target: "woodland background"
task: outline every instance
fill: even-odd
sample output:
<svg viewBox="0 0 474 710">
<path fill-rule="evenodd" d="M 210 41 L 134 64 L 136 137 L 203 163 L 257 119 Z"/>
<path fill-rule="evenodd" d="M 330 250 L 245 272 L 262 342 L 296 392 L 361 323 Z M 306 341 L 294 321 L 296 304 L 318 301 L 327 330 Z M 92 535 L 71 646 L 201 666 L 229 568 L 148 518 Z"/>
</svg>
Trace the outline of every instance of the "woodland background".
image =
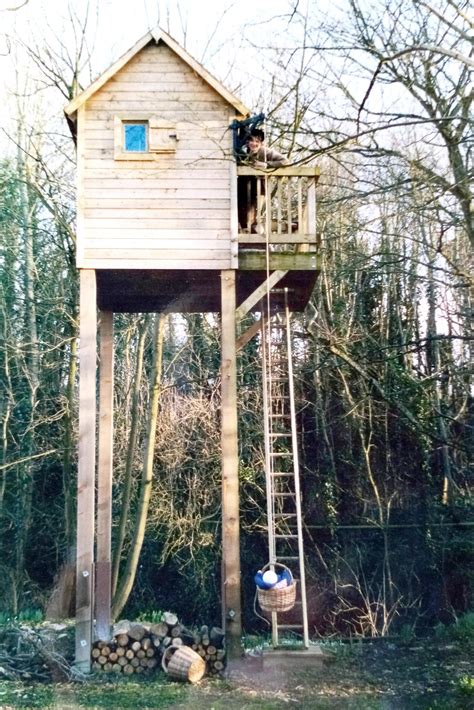
<svg viewBox="0 0 474 710">
<path fill-rule="evenodd" d="M 473 313 L 472 251 L 474 239 L 471 187 L 473 27 L 465 0 L 345 1 L 338 11 L 288 0 L 277 16 L 266 6 L 257 22 L 250 13 L 233 32 L 232 43 L 219 32 L 236 5 L 229 2 L 203 39 L 186 19 L 186 3 L 149 4 L 167 29 L 248 105 L 266 111 L 268 140 L 297 162 L 315 160 L 323 170 L 318 193 L 318 229 L 321 236 L 322 270 L 306 313 L 293 316 L 307 563 L 311 590 L 311 633 L 377 636 L 449 622 L 473 606 L 473 511 L 469 496 L 473 443 L 474 406 L 472 389 Z M 73 558 L 75 533 L 78 284 L 75 266 L 75 154 L 61 107 L 113 60 L 99 54 L 112 38 L 100 28 L 100 5 L 70 3 L 63 31 L 28 13 L 35 2 L 12 3 L 0 16 L 30 17 L 29 31 L 12 28 L 2 35 L 2 61 L 8 62 L 10 116 L 2 126 L 0 165 L 0 229 L 2 238 L 1 327 L 0 611 L 6 616 L 46 607 L 62 566 Z M 171 608 L 187 623 L 219 621 L 220 549 L 219 329 L 218 315 L 169 316 L 132 314 L 116 316 L 114 523 L 114 614 L 132 616 Z M 253 572 L 266 561 L 263 431 L 259 342 L 253 340 L 241 354 L 238 371 L 244 624 L 248 631 L 260 628 L 253 612 Z M 146 465 L 143 448 L 152 414 L 153 391 L 160 398 L 152 472 Z M 153 475 L 150 505 L 143 500 L 143 482 Z M 142 538 L 139 524 L 146 516 L 146 535 Z"/>
</svg>

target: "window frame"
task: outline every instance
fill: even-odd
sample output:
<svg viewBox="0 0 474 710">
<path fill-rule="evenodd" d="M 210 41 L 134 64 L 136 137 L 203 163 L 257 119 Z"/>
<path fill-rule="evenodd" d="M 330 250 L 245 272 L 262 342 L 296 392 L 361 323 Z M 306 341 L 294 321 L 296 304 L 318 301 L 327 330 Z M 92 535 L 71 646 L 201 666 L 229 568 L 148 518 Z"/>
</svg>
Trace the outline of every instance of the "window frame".
<svg viewBox="0 0 474 710">
<path fill-rule="evenodd" d="M 129 113 L 121 115 L 114 116 L 114 160 L 142 161 L 155 161 L 159 159 L 160 155 L 171 155 L 176 153 L 178 137 L 176 131 L 176 124 L 168 119 L 159 118 L 155 115 L 139 113 Z M 128 123 L 145 123 L 147 127 L 147 151 L 131 151 L 125 150 L 125 135 L 124 126 Z M 162 131 L 168 134 L 169 139 L 168 143 L 161 144 L 152 135 L 152 131 Z"/>
<path fill-rule="evenodd" d="M 114 160 L 145 161 L 155 160 L 154 154 L 150 152 L 149 146 L 150 144 L 150 115 L 130 113 L 125 115 L 114 116 Z M 131 151 L 125 149 L 125 124 L 146 124 L 146 151 Z"/>
</svg>

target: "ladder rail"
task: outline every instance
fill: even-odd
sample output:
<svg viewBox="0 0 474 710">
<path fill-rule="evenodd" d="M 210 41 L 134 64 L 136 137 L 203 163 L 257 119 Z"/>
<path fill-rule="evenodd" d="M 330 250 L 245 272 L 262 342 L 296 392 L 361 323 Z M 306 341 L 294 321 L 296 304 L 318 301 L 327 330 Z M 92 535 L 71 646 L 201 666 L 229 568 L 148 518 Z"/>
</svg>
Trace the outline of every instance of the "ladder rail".
<svg viewBox="0 0 474 710">
<path fill-rule="evenodd" d="M 293 454 L 293 462 L 294 482 L 296 502 L 296 514 L 298 545 L 300 588 L 302 606 L 303 628 L 303 639 L 305 648 L 309 646 L 309 638 L 307 609 L 306 586 L 302 519 L 301 508 L 301 499 L 300 476 L 297 431 L 293 365 L 291 336 L 290 317 L 287 294 L 287 289 L 285 292 L 285 311 L 287 344 L 288 366 L 289 395 L 290 399 L 291 430 Z"/>
<path fill-rule="evenodd" d="M 267 497 L 267 523 L 268 529 L 269 559 L 270 563 L 274 562 L 276 553 L 274 539 L 274 486 L 271 474 L 272 470 L 271 451 L 271 431 L 272 423 L 270 414 L 269 393 L 268 389 L 267 370 L 267 347 L 265 334 L 266 324 L 266 317 L 262 311 L 262 331 L 263 369 L 263 395 L 264 417 L 264 433 L 265 455 L 265 473 Z"/>
<path fill-rule="evenodd" d="M 267 519 L 269 562 L 271 569 L 275 569 L 275 564 L 296 563 L 300 599 L 297 603 L 301 610 L 301 623 L 296 624 L 278 623 L 278 613 L 272 612 L 272 643 L 275 649 L 278 645 L 280 631 L 301 629 L 304 648 L 309 646 L 301 505 L 301 495 L 299 481 L 299 465 L 293 366 L 291 347 L 291 330 L 287 294 L 285 290 L 285 309 L 281 314 L 271 315 L 269 292 L 267 296 L 267 308 L 262 307 L 261 327 L 263 371 L 263 395 L 265 450 L 265 473 L 267 496 Z M 279 363 L 284 362 L 285 377 L 281 369 L 274 377 L 273 366 L 275 361 Z M 278 544 L 297 545 L 297 549 L 279 551 Z M 284 500 L 291 501 L 290 511 L 285 504 Z"/>
</svg>

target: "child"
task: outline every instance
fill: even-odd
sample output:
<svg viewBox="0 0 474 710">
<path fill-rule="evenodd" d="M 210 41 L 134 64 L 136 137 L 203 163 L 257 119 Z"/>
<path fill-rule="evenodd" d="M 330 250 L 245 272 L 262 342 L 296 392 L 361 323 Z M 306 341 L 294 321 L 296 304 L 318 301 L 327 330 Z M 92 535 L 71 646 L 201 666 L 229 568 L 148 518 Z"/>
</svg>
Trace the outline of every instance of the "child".
<svg viewBox="0 0 474 710">
<path fill-rule="evenodd" d="M 244 150 L 246 156 L 243 161 L 250 166 L 261 168 L 274 168 L 288 165 L 288 160 L 276 150 L 269 148 L 265 145 L 265 135 L 263 130 L 255 128 L 250 133 L 246 140 Z"/>
<path fill-rule="evenodd" d="M 262 178 L 250 176 L 238 178 L 238 213 L 240 229 L 256 233 L 257 209 L 261 210 L 261 205 L 257 205 L 257 181 L 260 180 L 260 196 L 265 197 L 265 184 Z M 263 130 L 255 128 L 249 134 L 242 150 L 243 154 L 242 163 L 254 168 L 275 168 L 288 165 L 289 161 L 276 150 L 269 148 L 265 145 L 265 135 Z"/>
</svg>

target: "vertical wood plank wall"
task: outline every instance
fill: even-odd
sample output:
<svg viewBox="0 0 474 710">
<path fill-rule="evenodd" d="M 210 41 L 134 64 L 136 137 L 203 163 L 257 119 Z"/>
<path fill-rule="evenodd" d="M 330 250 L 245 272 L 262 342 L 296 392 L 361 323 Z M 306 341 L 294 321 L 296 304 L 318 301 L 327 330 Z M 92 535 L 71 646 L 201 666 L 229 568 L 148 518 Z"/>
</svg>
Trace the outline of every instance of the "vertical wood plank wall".
<svg viewBox="0 0 474 710">
<path fill-rule="evenodd" d="M 222 312 L 221 319 L 221 373 L 222 377 L 221 394 L 221 438 L 222 460 L 222 556 L 222 597 L 223 625 L 226 631 L 226 644 L 230 658 L 238 658 L 241 653 L 241 633 L 242 629 L 241 612 L 240 551 L 239 522 L 238 440 L 237 421 L 236 341 L 236 303 L 235 270 L 222 270 L 221 277 Z"/>
<path fill-rule="evenodd" d="M 84 110 L 79 113 L 78 150 L 83 162 L 78 189 L 79 201 L 78 266 L 90 268 L 215 268 L 231 268 L 231 232 L 236 231 L 234 210 L 231 210 L 231 178 L 235 179 L 235 163 L 232 157 L 232 133 L 228 128 L 234 109 L 167 46 L 149 44 L 87 101 Z M 176 125 L 176 152 L 149 155 L 154 159 L 114 160 L 114 121 L 116 116 L 123 118 L 127 116 L 157 116 Z"/>
<path fill-rule="evenodd" d="M 90 668 L 92 633 L 94 550 L 95 477 L 96 382 L 96 347 L 97 327 L 96 304 L 96 278 L 94 270 L 80 270 L 80 342 L 79 346 L 80 368 L 79 399 L 79 424 L 77 510 L 77 553 L 76 586 L 76 664 L 79 670 L 88 672 Z"/>
<path fill-rule="evenodd" d="M 113 313 L 108 311 L 101 311 L 100 316 L 99 332 L 100 336 L 99 402 L 98 455 L 97 516 L 97 550 L 95 610 L 96 628 L 95 632 L 98 639 L 108 640 L 110 635 L 111 613 L 111 545 L 112 510 L 113 435 L 113 388 L 114 368 Z"/>
</svg>

